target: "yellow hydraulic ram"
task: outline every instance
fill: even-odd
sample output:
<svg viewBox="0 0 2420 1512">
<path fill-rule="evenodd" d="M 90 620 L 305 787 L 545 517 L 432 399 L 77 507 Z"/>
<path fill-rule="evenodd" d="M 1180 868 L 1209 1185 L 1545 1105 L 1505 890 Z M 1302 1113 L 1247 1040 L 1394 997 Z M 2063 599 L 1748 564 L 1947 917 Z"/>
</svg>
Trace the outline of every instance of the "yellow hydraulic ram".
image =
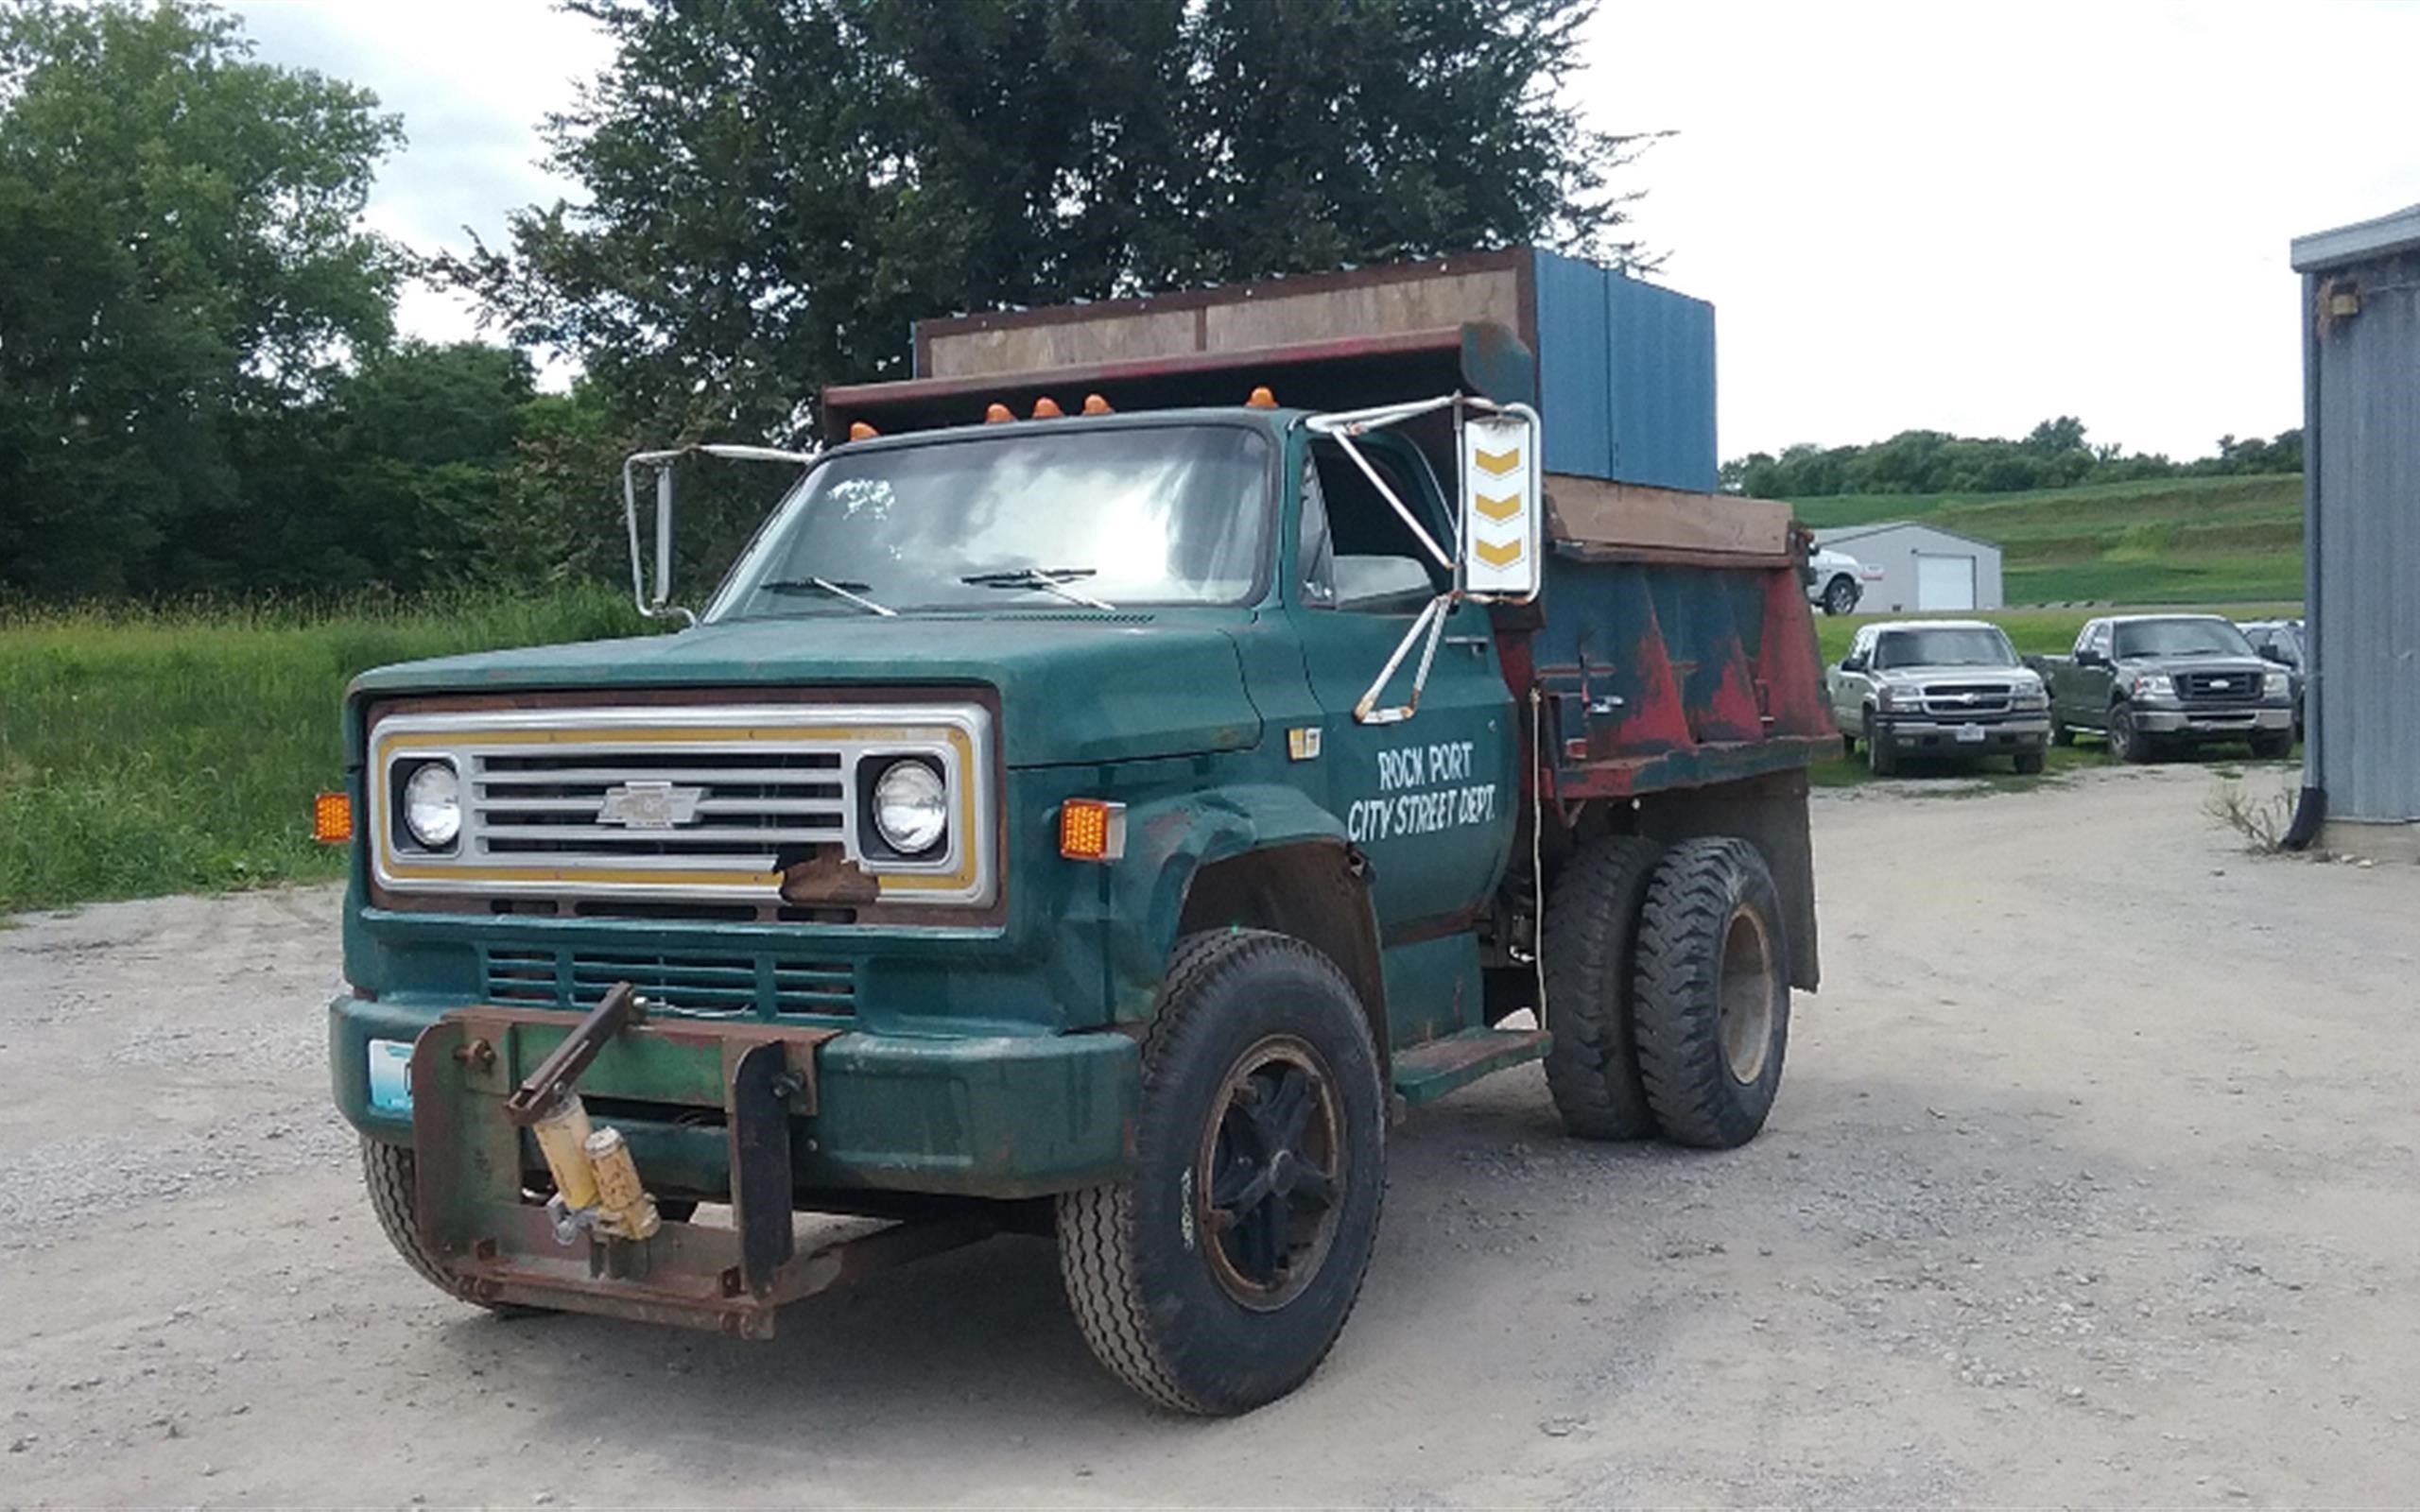
<svg viewBox="0 0 2420 1512">
<path fill-rule="evenodd" d="M 657 1232 L 662 1223 L 651 1196 L 646 1192 L 622 1135 L 613 1128 L 595 1129 L 574 1086 L 606 1042 L 644 1017 L 644 1008 L 631 985 L 618 982 L 509 1098 L 504 1108 L 509 1122 L 531 1130 L 554 1179 L 562 1212 L 584 1227 L 588 1222 L 611 1237 L 644 1241 Z"/>
</svg>

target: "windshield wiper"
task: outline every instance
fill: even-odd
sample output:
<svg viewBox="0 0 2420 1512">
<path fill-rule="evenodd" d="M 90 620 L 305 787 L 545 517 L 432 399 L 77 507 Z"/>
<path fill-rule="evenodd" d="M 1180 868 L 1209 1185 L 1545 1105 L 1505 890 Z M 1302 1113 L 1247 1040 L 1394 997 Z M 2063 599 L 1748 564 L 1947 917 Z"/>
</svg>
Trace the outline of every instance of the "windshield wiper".
<svg viewBox="0 0 2420 1512">
<path fill-rule="evenodd" d="M 1031 566 L 965 575 L 959 581 L 972 586 L 1038 589 L 1081 606 L 1102 610 L 1114 610 L 1115 606 L 1066 587 L 1067 582 L 1097 576 L 1097 570 L 1086 567 L 1041 568 Z"/>
<path fill-rule="evenodd" d="M 881 616 L 896 617 L 897 611 L 860 595 L 870 586 L 866 583 L 843 580 L 838 581 L 813 576 L 800 578 L 772 579 L 756 585 L 756 591 L 771 593 L 819 592 L 838 598 Z"/>
</svg>

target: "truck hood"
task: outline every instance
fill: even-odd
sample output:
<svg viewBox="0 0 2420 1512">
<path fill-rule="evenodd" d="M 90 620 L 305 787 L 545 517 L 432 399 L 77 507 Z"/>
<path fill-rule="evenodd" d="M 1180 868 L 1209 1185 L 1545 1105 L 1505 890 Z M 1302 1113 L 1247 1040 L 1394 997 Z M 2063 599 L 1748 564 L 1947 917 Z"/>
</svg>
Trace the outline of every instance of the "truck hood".
<svg viewBox="0 0 2420 1512">
<path fill-rule="evenodd" d="M 1888 668 L 1876 676 L 1894 684 L 1903 682 L 1917 683 L 1943 681 L 2007 682 L 2013 684 L 2031 681 L 2038 683 L 2042 679 L 2033 669 L 2022 665 L 1980 666 L 1969 664 L 1942 664 Z"/>
<path fill-rule="evenodd" d="M 1004 759 L 1012 766 L 1085 764 L 1249 748 L 1260 740 L 1262 721 L 1249 696 L 1235 643 L 1218 623 L 1189 610 L 1181 621 L 1140 611 L 994 616 L 802 617 L 703 626 L 672 634 L 463 655 L 391 665 L 362 674 L 353 684 L 353 696 L 664 688 L 992 686 L 1000 693 Z"/>
<path fill-rule="evenodd" d="M 2129 674 L 2162 673 L 2213 673 L 2259 675 L 2283 669 L 2257 658 L 2222 654 L 2179 657 L 2131 657 L 2118 659 L 2116 667 Z"/>
</svg>

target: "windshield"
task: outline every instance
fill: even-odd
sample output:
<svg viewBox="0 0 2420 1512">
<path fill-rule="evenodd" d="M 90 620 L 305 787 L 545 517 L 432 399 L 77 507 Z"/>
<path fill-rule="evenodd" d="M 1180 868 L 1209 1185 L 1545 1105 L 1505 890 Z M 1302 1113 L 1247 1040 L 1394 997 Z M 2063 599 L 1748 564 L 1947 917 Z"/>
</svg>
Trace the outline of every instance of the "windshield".
<svg viewBox="0 0 2420 1512">
<path fill-rule="evenodd" d="M 1991 627 L 1942 627 L 1891 631 L 1878 635 L 1871 662 L 1876 668 L 1926 666 L 2014 666 L 2018 660 L 2004 632 Z"/>
<path fill-rule="evenodd" d="M 1269 514 L 1269 441 L 1257 431 L 1228 424 L 1019 432 L 840 455 L 809 472 L 737 565 L 704 617 L 711 620 L 928 609 L 1094 603 L 1111 606 L 1238 602 L 1258 584 Z"/>
<path fill-rule="evenodd" d="M 2114 633 L 2114 655 L 2120 659 L 2201 655 L 2252 656 L 2250 645 L 2241 632 L 2231 623 L 2213 619 L 2178 619 L 2146 621 L 2118 625 Z"/>
</svg>

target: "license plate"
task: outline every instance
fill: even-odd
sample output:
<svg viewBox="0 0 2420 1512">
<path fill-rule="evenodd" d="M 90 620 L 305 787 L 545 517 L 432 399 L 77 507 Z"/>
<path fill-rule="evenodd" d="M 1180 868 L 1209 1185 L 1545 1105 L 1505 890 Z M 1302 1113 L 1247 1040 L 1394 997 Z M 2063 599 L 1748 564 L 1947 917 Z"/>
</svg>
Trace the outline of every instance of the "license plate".
<svg viewBox="0 0 2420 1512">
<path fill-rule="evenodd" d="M 412 1046 L 407 1040 L 372 1040 L 367 1044 L 369 1105 L 375 1110 L 391 1113 L 408 1114 L 413 1110 L 409 1074 Z"/>
<path fill-rule="evenodd" d="M 1954 739 L 1960 744 L 1980 744 L 1987 738 L 1987 730 L 1981 726 L 1969 725 L 1960 727 L 1956 730 Z"/>
</svg>

